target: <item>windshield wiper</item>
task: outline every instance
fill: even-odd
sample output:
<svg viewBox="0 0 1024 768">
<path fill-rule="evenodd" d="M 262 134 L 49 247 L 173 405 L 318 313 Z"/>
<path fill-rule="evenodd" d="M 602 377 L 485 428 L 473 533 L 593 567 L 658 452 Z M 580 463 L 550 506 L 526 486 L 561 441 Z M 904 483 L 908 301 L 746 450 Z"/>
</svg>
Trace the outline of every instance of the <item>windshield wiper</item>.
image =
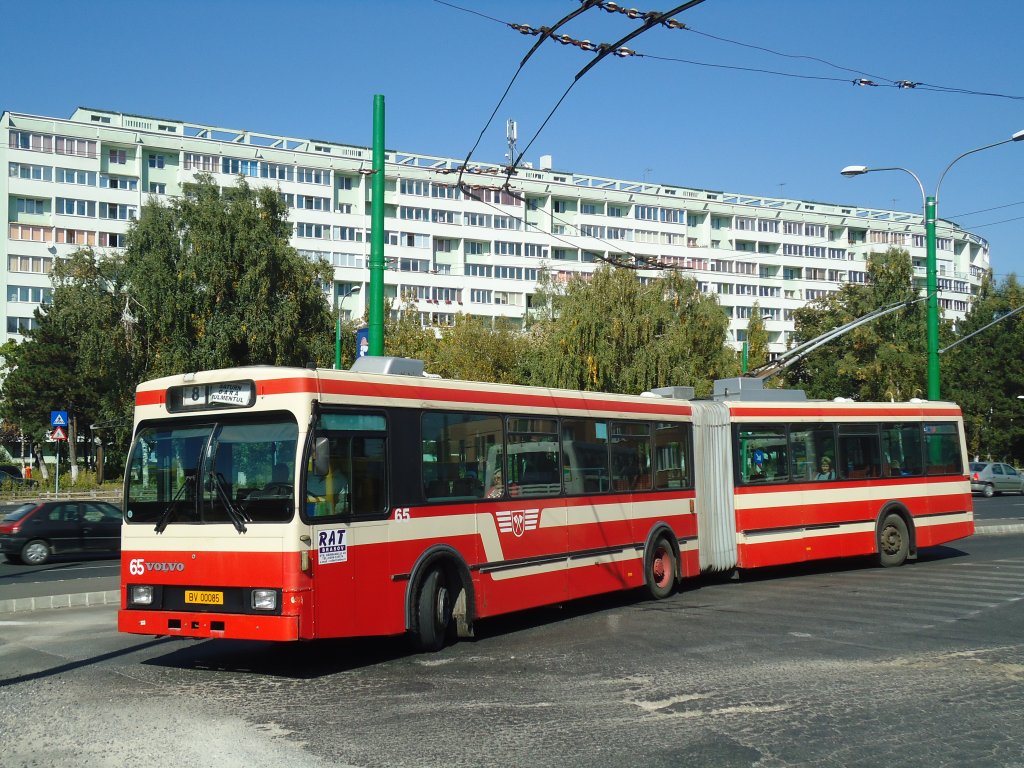
<svg viewBox="0 0 1024 768">
<path fill-rule="evenodd" d="M 162 534 L 171 520 L 172 515 L 186 490 L 193 486 L 195 482 L 195 474 L 186 474 L 185 480 L 179 488 L 159 517 L 155 526 L 154 531 L 158 534 Z"/>
<path fill-rule="evenodd" d="M 252 518 L 234 506 L 226 489 L 227 484 L 221 473 L 209 472 L 209 478 L 217 492 L 219 499 L 224 506 L 229 518 L 236 529 L 241 534 L 248 532 L 244 522 L 252 522 Z"/>
</svg>

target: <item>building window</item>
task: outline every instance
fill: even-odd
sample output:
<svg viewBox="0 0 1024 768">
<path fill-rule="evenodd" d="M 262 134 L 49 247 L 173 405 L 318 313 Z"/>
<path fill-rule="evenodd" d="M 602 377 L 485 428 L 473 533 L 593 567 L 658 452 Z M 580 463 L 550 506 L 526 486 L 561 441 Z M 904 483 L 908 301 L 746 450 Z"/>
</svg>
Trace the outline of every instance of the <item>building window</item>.
<svg viewBox="0 0 1024 768">
<path fill-rule="evenodd" d="M 100 202 L 100 218 L 106 219 L 125 220 L 133 220 L 136 218 L 137 210 L 136 206 L 131 206 L 124 204 L 120 204 Z"/>
<path fill-rule="evenodd" d="M 399 218 L 404 220 L 423 221 L 430 221 L 430 211 L 428 208 L 407 206 L 400 206 L 399 211 Z"/>
<path fill-rule="evenodd" d="M 158 154 L 148 154 L 148 164 L 149 168 L 157 168 L 161 169 L 165 167 L 165 156 Z"/>
<path fill-rule="evenodd" d="M 18 178 L 30 180 L 52 181 L 52 168 L 48 166 L 37 165 L 18 163 L 9 163 L 9 176 L 12 178 Z"/>
<path fill-rule="evenodd" d="M 219 164 L 219 160 L 217 156 L 194 153 L 185 153 L 184 158 L 184 170 L 202 171 L 212 173 L 217 171 Z"/>
<path fill-rule="evenodd" d="M 150 182 L 149 187 L 149 191 L 151 194 L 164 195 L 166 194 L 166 183 Z"/>
<path fill-rule="evenodd" d="M 9 285 L 7 289 L 7 302 L 46 304 L 52 303 L 52 289 L 47 287 L 40 287 Z"/>
<path fill-rule="evenodd" d="M 101 174 L 99 178 L 101 188 L 119 189 L 131 191 L 137 191 L 138 187 L 138 179 L 130 177 L 120 176 L 113 176 L 105 174 Z"/>
<path fill-rule="evenodd" d="M 99 245 L 102 247 L 107 247 L 122 248 L 126 246 L 126 237 L 125 233 L 99 232 Z"/>
<path fill-rule="evenodd" d="M 428 196 L 430 192 L 430 186 L 429 182 L 422 180 L 418 180 L 402 179 L 400 183 L 400 191 L 402 194 L 419 196 Z"/>
<path fill-rule="evenodd" d="M 56 179 L 57 183 L 61 183 L 90 186 L 96 186 L 97 176 L 95 172 L 74 169 L 62 168 L 56 168 Z"/>
<path fill-rule="evenodd" d="M 56 153 L 61 154 L 92 158 L 97 157 L 97 142 L 94 140 L 89 140 L 57 136 L 54 143 Z"/>
<path fill-rule="evenodd" d="M 96 202 L 85 200 L 65 198 L 59 197 L 55 199 L 57 213 L 72 216 L 79 216 L 96 217 Z"/>
<path fill-rule="evenodd" d="M 331 182 L 331 172 L 328 170 L 303 167 L 297 168 L 297 181 L 301 183 L 324 185 L 330 186 Z"/>
<path fill-rule="evenodd" d="M 31 317 L 15 317 L 7 316 L 7 334 L 24 334 L 38 327 L 38 321 Z"/>
<path fill-rule="evenodd" d="M 303 238 L 330 239 L 331 227 L 328 225 L 300 222 L 296 224 L 296 237 Z"/>
<path fill-rule="evenodd" d="M 126 151 L 122 149 L 110 149 L 108 152 L 108 164 L 126 165 L 127 159 Z"/>
<path fill-rule="evenodd" d="M 15 255 L 8 255 L 8 271 L 13 272 L 39 274 L 49 274 L 52 269 L 52 257 L 25 256 Z"/>
<path fill-rule="evenodd" d="M 15 198 L 16 204 L 16 210 L 18 214 L 39 215 L 46 213 L 46 200 L 27 198 Z"/>
<path fill-rule="evenodd" d="M 495 255 L 515 256 L 522 256 L 522 243 L 503 241 L 494 241 L 494 251 Z"/>
<path fill-rule="evenodd" d="M 81 230 L 62 228 L 56 228 L 55 233 L 57 243 L 64 244 L 87 245 L 91 246 L 96 244 L 96 233 L 88 230 Z"/>
<path fill-rule="evenodd" d="M 330 199 L 325 197 L 317 197 L 305 195 L 295 195 L 295 207 L 302 209 L 325 211 L 330 211 Z"/>
<path fill-rule="evenodd" d="M 20 131 L 11 131 L 9 134 L 9 148 L 43 152 L 53 152 L 53 136 Z"/>
<path fill-rule="evenodd" d="M 13 221 L 9 226 L 9 239 L 38 242 L 43 242 L 50 239 L 52 233 L 52 229 L 48 227 L 35 226 L 22 224 Z"/>
<path fill-rule="evenodd" d="M 225 174 L 252 177 L 257 177 L 259 174 L 259 163 L 255 160 L 246 160 L 235 158 L 228 158 L 226 157 L 221 159 L 221 172 Z"/>
</svg>

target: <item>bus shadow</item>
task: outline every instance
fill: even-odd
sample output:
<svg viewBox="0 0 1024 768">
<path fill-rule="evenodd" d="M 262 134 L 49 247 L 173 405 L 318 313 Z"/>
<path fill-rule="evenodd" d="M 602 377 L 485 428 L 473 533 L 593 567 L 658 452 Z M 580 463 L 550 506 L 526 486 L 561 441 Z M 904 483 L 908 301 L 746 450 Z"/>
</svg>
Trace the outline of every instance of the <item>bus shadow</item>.
<svg viewBox="0 0 1024 768">
<path fill-rule="evenodd" d="M 287 643 L 239 640 L 183 640 L 188 645 L 147 660 L 143 664 L 176 669 L 248 674 L 293 679 L 313 679 L 356 670 L 400 659 L 413 653 L 408 640 L 402 636 L 385 638 L 329 639 Z"/>
<path fill-rule="evenodd" d="M 286 643 L 234 640 L 200 640 L 180 639 L 184 646 L 141 663 L 148 665 L 185 670 L 222 672 L 301 680 L 311 680 L 403 660 L 442 657 L 453 652 L 449 647 L 435 655 L 422 655 L 413 650 L 407 637 L 397 636 L 380 638 L 332 639 Z M 715 585 L 751 583 L 819 574 L 882 570 L 872 558 L 835 559 L 733 572 L 707 573 L 684 580 L 676 594 L 664 601 L 651 601 L 643 588 L 583 598 L 477 621 L 473 640 L 461 640 L 456 647 L 471 648 L 474 642 L 484 642 L 613 610 L 638 606 L 652 610 L 681 609 L 677 599 Z M 965 557 L 968 553 L 951 546 L 936 546 L 920 551 L 917 563 L 923 564 Z"/>
</svg>

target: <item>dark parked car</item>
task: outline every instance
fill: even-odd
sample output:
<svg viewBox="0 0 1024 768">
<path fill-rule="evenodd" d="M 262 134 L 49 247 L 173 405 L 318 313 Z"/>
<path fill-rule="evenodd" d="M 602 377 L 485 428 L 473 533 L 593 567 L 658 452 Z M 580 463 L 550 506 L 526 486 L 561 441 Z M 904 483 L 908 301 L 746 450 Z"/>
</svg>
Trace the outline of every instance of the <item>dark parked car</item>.
<svg viewBox="0 0 1024 768">
<path fill-rule="evenodd" d="M 23 562 L 30 565 L 43 565 L 52 555 L 67 554 L 114 554 L 120 552 L 121 512 L 119 508 L 106 502 L 90 501 L 51 501 L 40 503 L 30 502 L 11 508 L 0 518 L 0 550 L 9 562 Z"/>
<path fill-rule="evenodd" d="M 0 487 L 7 483 L 17 486 L 23 486 L 27 488 L 33 488 L 38 487 L 38 481 L 33 479 L 27 479 L 23 477 L 21 469 L 15 465 L 9 464 L 0 464 Z"/>
</svg>

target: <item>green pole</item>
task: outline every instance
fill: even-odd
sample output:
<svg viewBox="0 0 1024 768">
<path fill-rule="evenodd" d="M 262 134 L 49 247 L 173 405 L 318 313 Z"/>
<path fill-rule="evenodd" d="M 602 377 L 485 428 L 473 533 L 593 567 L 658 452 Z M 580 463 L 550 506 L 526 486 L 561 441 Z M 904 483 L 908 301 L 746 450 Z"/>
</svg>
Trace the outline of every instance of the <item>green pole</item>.
<svg viewBox="0 0 1024 768">
<path fill-rule="evenodd" d="M 384 253 L 384 217 L 385 171 L 385 115 L 384 96 L 376 93 L 373 100 L 373 120 L 371 229 L 370 236 L 371 244 L 369 265 L 370 281 L 368 303 L 368 355 L 383 356 L 384 348 L 384 293 L 383 289 L 385 264 Z"/>
<path fill-rule="evenodd" d="M 928 399 L 932 401 L 940 400 L 939 331 L 939 321 L 937 287 L 936 221 L 936 198 L 928 195 L 925 203 L 926 247 L 927 311 Z"/>
<path fill-rule="evenodd" d="M 741 358 L 741 373 L 746 375 L 748 368 L 748 342 L 744 341 L 742 345 Z"/>
</svg>

